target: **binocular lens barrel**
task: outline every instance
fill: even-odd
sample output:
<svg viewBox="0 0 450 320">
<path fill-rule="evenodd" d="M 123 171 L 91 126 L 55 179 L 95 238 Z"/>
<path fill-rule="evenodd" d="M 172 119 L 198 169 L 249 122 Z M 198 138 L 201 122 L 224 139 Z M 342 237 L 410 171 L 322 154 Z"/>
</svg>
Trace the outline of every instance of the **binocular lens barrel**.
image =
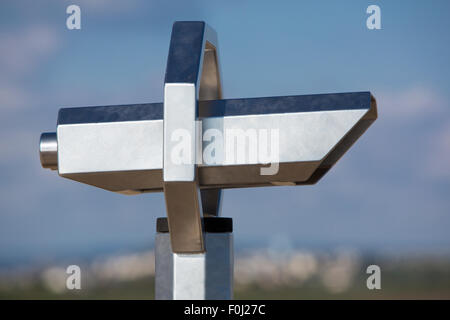
<svg viewBox="0 0 450 320">
<path fill-rule="evenodd" d="M 39 147 L 41 164 L 43 168 L 48 168 L 53 170 L 57 170 L 58 166 L 57 143 L 57 136 L 55 132 L 46 132 L 41 134 Z"/>
</svg>

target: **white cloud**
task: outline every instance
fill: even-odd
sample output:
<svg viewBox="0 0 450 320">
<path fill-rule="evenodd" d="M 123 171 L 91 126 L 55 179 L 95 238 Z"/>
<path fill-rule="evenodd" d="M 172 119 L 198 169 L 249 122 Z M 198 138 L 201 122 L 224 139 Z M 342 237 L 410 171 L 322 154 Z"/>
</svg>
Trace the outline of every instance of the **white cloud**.
<svg viewBox="0 0 450 320">
<path fill-rule="evenodd" d="M 55 31 L 48 27 L 43 25 L 33 25 L 15 32 L 6 32 L 4 31 L 0 33 L 0 69 L 3 71 L 0 77 L 10 79 L 19 77 L 29 73 L 36 67 L 43 57 L 54 51 L 57 46 L 58 41 L 58 37 Z"/>
<path fill-rule="evenodd" d="M 430 142 L 430 150 L 427 152 L 428 156 L 426 164 L 428 169 L 426 171 L 431 177 L 445 180 L 450 178 L 450 121 L 449 121 L 433 135 Z"/>
<path fill-rule="evenodd" d="M 107 15 L 124 14 L 124 13 L 136 11 L 143 2 L 139 0 L 129 0 L 125 1 L 121 0 L 78 0 L 76 4 L 79 5 L 82 11 L 85 9 L 89 11 L 90 13 L 94 13 L 100 15 Z"/>
<path fill-rule="evenodd" d="M 384 115 L 390 118 L 396 118 L 413 119 L 442 112 L 445 106 L 443 97 L 432 88 L 425 86 L 413 86 L 406 89 L 398 91 L 385 90 L 376 94 L 376 97 L 379 108 L 380 115 Z"/>
<path fill-rule="evenodd" d="M 0 115 L 1 111 L 5 111 L 7 109 L 16 109 L 24 107 L 28 102 L 32 100 L 29 95 L 27 91 L 20 87 L 6 83 L 0 82 Z"/>
<path fill-rule="evenodd" d="M 57 33 L 50 28 L 44 25 L 35 25 L 17 30 L 0 32 L 0 112 L 6 111 L 12 109 L 16 110 L 24 107 L 33 100 L 29 92 L 25 88 L 23 82 L 46 57 L 56 50 L 59 41 Z"/>
</svg>

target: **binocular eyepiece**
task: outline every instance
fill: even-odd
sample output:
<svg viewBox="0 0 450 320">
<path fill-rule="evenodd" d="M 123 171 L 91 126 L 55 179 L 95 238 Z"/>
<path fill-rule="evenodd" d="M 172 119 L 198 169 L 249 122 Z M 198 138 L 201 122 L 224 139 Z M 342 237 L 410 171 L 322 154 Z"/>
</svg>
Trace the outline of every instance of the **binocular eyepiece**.
<svg viewBox="0 0 450 320">
<path fill-rule="evenodd" d="M 53 170 L 58 170 L 58 152 L 57 154 L 58 148 L 57 137 L 56 132 L 46 132 L 41 134 L 39 146 L 40 157 L 40 161 L 43 168 L 47 168 Z"/>
</svg>

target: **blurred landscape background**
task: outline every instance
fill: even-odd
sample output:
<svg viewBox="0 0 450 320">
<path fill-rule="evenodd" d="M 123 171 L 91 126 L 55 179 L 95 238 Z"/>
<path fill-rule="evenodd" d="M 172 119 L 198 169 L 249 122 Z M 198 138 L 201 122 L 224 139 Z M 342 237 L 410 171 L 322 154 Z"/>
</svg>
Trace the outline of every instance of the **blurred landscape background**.
<svg viewBox="0 0 450 320">
<path fill-rule="evenodd" d="M 300 250 L 275 251 L 268 248 L 249 250 L 238 254 L 235 260 L 234 299 L 418 299 L 450 299 L 450 256 L 428 254 L 400 256 L 362 255 L 350 250 L 340 250 L 333 252 L 311 252 Z M 81 267 L 81 290 L 68 290 L 66 286 L 67 273 L 66 269 L 70 262 L 62 261 L 54 265 L 26 267 L 7 271 L 3 270 L 0 274 L 0 299 L 154 299 L 154 282 L 155 272 L 153 251 L 113 256 L 105 256 L 82 262 Z M 382 273 L 380 290 L 367 290 L 366 281 L 370 274 L 366 274 L 367 267 L 373 264 L 380 266 Z"/>
<path fill-rule="evenodd" d="M 240 1 L 84 0 L 58 1 L 4 0 L 0 7 L 0 298 L 153 298 L 153 247 L 156 218 L 165 215 L 163 194 L 128 196 L 112 193 L 58 177 L 56 173 L 40 168 L 38 146 L 40 132 L 55 131 L 57 112 L 61 107 L 161 102 L 163 98 L 163 82 L 172 23 L 177 20 L 204 20 L 217 30 L 220 45 L 219 50 L 225 98 L 254 97 L 361 91 L 370 90 L 378 101 L 379 118 L 325 177 L 315 186 L 228 190 L 224 191 L 223 214 L 233 218 L 236 255 L 235 298 L 301 299 L 306 298 L 450 298 L 450 59 L 448 1 L 364 1 Z M 64 286 L 65 267 L 76 264 L 82 269 L 82 290 L 67 291 Z M 81 30 L 67 30 L 66 7 L 75 3 L 81 7 Z M 368 30 L 366 9 L 372 3 L 381 7 L 381 30 Z M 366 269 L 372 263 L 381 267 L 381 290 L 368 290 Z"/>
</svg>

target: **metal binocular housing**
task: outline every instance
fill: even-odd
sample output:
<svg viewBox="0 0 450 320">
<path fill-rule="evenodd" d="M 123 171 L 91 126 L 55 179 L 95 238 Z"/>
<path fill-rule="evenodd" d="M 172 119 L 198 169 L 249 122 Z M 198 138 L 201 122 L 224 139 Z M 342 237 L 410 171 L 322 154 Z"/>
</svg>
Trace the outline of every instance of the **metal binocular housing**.
<svg viewBox="0 0 450 320">
<path fill-rule="evenodd" d="M 156 265 L 165 280 L 156 281 L 164 288 L 160 297 L 172 298 L 191 297 L 186 290 L 177 288 L 195 287 L 198 283 L 175 275 L 177 270 L 204 270 L 204 264 L 190 269 L 192 261 L 176 254 L 206 254 L 205 259 L 226 261 L 232 265 L 231 237 L 204 236 L 220 230 L 230 234 L 231 228 L 213 227 L 221 218 L 221 189 L 272 186 L 293 186 L 314 184 L 320 180 L 377 118 L 377 103 L 371 92 L 341 93 L 233 99 L 223 99 L 220 72 L 218 41 L 216 32 L 204 22 L 176 22 L 173 26 L 164 84 L 164 101 L 160 103 L 64 108 L 59 110 L 55 132 L 43 133 L 40 140 L 40 157 L 42 166 L 57 171 L 60 176 L 110 191 L 126 194 L 136 194 L 150 192 L 164 192 L 167 212 L 166 228 L 158 229 L 157 253 L 170 251 L 174 254 L 169 262 Z M 208 279 L 215 284 L 223 282 L 224 292 L 231 292 L 229 277 L 218 278 L 214 275 L 203 275 L 200 279 Z M 188 291 L 202 292 L 196 296 L 205 297 L 204 282 L 202 289 Z M 231 296 L 218 294 L 211 296 L 225 298 Z M 229 266 L 222 274 L 230 274 Z M 213 216 L 213 222 L 205 222 Z"/>
</svg>

